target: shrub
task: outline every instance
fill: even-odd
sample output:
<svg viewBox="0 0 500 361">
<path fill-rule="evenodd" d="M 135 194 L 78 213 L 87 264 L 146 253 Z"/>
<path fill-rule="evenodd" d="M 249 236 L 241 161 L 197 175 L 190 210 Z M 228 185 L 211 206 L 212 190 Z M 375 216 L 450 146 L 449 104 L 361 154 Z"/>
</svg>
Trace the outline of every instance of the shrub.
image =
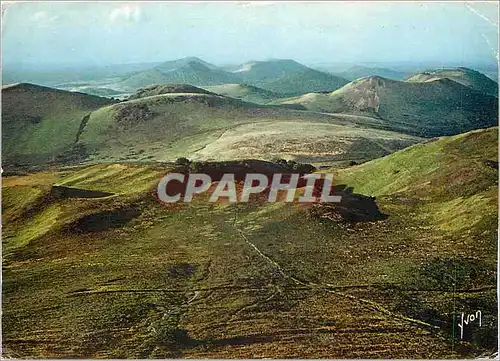
<svg viewBox="0 0 500 361">
<path fill-rule="evenodd" d="M 189 170 L 194 173 L 200 172 L 203 168 L 204 165 L 203 162 L 198 162 L 194 161 L 189 164 Z"/>
<path fill-rule="evenodd" d="M 149 329 L 156 343 L 161 345 L 173 347 L 181 347 L 189 343 L 190 339 L 186 330 L 180 326 L 180 314 L 178 310 L 171 310 L 164 315 L 161 319 L 152 323 L 149 327 Z"/>
<path fill-rule="evenodd" d="M 287 161 L 284 159 L 278 158 L 274 158 L 271 160 L 274 164 L 275 163 L 279 165 L 284 166 L 286 167 L 287 165 Z"/>
<path fill-rule="evenodd" d="M 297 162 L 293 160 L 289 160 L 287 163 L 287 167 L 292 170 L 296 170 L 296 169 L 298 165 L 298 163 Z"/>
<path fill-rule="evenodd" d="M 192 162 L 188 159 L 184 157 L 180 157 L 176 159 L 175 163 L 176 165 L 185 166 L 189 166 L 191 163 Z"/>
</svg>

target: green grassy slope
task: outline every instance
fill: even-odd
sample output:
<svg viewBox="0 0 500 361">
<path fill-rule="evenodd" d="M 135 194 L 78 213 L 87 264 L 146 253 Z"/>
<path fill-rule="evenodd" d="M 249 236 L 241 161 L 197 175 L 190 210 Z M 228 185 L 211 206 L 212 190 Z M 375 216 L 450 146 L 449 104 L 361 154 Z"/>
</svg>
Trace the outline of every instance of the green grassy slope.
<svg viewBox="0 0 500 361">
<path fill-rule="evenodd" d="M 79 93 L 70 92 L 24 83 L 2 87 L 2 152 L 4 165 L 47 162 L 71 147 L 75 142 L 83 119 L 93 111 L 103 106 L 113 104 L 115 100 Z"/>
<path fill-rule="evenodd" d="M 122 81 L 118 83 L 118 86 L 128 89 L 132 89 L 133 90 L 157 84 L 161 84 L 168 83 L 170 79 L 157 69 L 150 69 L 133 74 Z"/>
<path fill-rule="evenodd" d="M 259 86 L 267 90 L 291 96 L 295 96 L 312 92 L 319 92 L 332 91 L 340 88 L 348 83 L 348 80 L 334 75 L 307 68 L 305 70 L 286 75 L 274 80 L 265 82 L 260 82 Z"/>
<path fill-rule="evenodd" d="M 283 98 L 283 95 L 278 93 L 273 92 L 253 86 L 249 85 L 239 84 L 224 84 L 222 85 L 206 87 L 208 91 L 225 96 L 237 99 L 258 104 L 265 104 L 271 101 L 276 99 Z"/>
<path fill-rule="evenodd" d="M 425 82 L 447 78 L 459 83 L 470 88 L 488 95 L 498 97 L 498 85 L 497 83 L 481 73 L 472 69 L 462 67 L 457 68 L 430 70 L 410 76 L 406 81 L 409 82 Z"/>
<path fill-rule="evenodd" d="M 264 106 L 215 94 L 193 86 L 182 84 L 153 85 L 131 95 L 130 100 L 122 102 L 81 94 L 28 85 L 20 85 L 4 90 L 4 164 L 10 168 L 52 164 L 74 164 L 79 162 L 146 161 L 172 161 L 181 156 L 204 160 L 238 159 L 247 158 L 250 151 L 255 158 L 266 159 L 277 157 L 312 162 L 365 161 L 389 153 L 420 141 L 420 138 L 387 131 L 370 131 L 371 127 L 380 127 L 380 122 L 374 118 L 346 115 L 334 116 L 273 106 Z M 269 96 L 270 92 L 257 90 L 260 97 Z"/>
<path fill-rule="evenodd" d="M 347 163 L 351 161 L 361 162 L 391 153 L 412 144 L 422 141 L 422 139 L 398 133 L 361 127 L 352 124 L 338 123 L 333 120 L 328 123 L 323 123 L 304 119 L 300 121 L 288 121 L 284 119 L 279 121 L 244 124 L 227 129 L 216 139 L 194 153 L 190 158 L 197 159 L 211 159 L 216 160 L 239 159 L 245 158 L 249 154 L 256 158 L 263 159 L 283 158 L 296 160 L 301 162 L 328 163 Z"/>
<path fill-rule="evenodd" d="M 211 94 L 181 94 L 171 93 L 133 100 L 100 109 L 92 114 L 79 140 L 79 150 L 84 149 L 89 161 L 146 160 L 172 161 L 181 156 L 205 160 L 240 159 L 248 157 L 249 151 L 255 158 L 270 159 L 276 156 L 311 161 L 368 160 L 418 142 L 422 139 L 398 133 L 382 131 L 370 131 L 365 127 L 358 125 L 352 118 L 340 116 L 336 117 L 275 107 L 262 107 L 235 99 Z"/>
<path fill-rule="evenodd" d="M 404 149 L 388 156 L 374 160 L 365 164 L 340 171 L 341 179 L 354 187 L 355 191 L 376 196 L 402 192 L 416 194 L 421 196 L 434 197 L 465 195 L 475 194 L 496 184 L 496 170 L 485 163 L 489 160 L 496 161 L 498 157 L 497 126 L 483 130 L 479 130 L 450 137 L 445 137 L 436 139 Z M 430 185 L 427 190 L 426 184 Z M 377 177 L 372 176 L 377 173 Z"/>
<path fill-rule="evenodd" d="M 428 137 L 456 134 L 474 129 L 495 126 L 498 122 L 498 102 L 497 98 L 480 93 L 449 79 L 444 79 L 428 82 L 405 82 L 395 81 L 379 77 L 370 77 L 356 80 L 329 94 L 308 94 L 295 98 L 274 102 L 278 104 L 299 104 L 311 110 L 335 113 L 366 114 L 379 118 L 390 129 Z"/>
<path fill-rule="evenodd" d="M 457 237 L 480 237 L 484 229 L 489 230 L 496 222 L 496 215 L 498 172 L 489 162 L 498 162 L 498 128 L 494 127 L 431 141 L 427 143 L 416 145 L 382 158 L 349 169 L 338 171 L 339 182 L 348 184 L 353 187 L 354 191 L 369 195 L 380 196 L 396 195 L 421 199 L 425 201 L 421 214 L 432 218 L 438 227 L 451 232 Z"/>
<path fill-rule="evenodd" d="M 498 128 L 494 127 L 430 141 L 364 164 L 335 172 L 338 183 L 347 184 L 357 193 L 375 196 L 382 211 L 389 215 L 389 222 L 400 225 L 399 232 L 394 229 L 392 235 L 395 242 L 389 248 L 389 252 L 406 247 L 406 254 L 391 258 L 382 269 L 387 279 L 401 284 L 401 290 L 387 290 L 384 295 L 392 298 L 395 309 L 406 309 L 411 316 L 422 315 L 427 311 L 429 319 L 440 320 L 451 331 L 454 302 L 458 314 L 470 312 L 474 309 L 487 309 L 490 330 L 476 327 L 468 337 L 479 343 L 493 345 L 496 332 L 497 314 L 496 309 L 498 301 L 495 288 L 497 274 L 498 172 Z M 457 293 L 453 296 L 453 283 L 459 289 L 474 289 L 478 291 Z M 444 293 L 420 292 L 415 290 L 438 288 Z"/>
<path fill-rule="evenodd" d="M 61 357 L 146 358 L 150 357 L 237 358 L 253 357 L 406 358 L 472 358 L 496 348 L 496 271 L 497 171 L 484 161 L 497 160 L 497 128 L 442 139 L 416 146 L 375 161 L 336 172 L 337 181 L 354 187 L 354 192 L 377 195 L 378 207 L 389 217 L 376 221 L 352 223 L 333 218 L 316 207 L 267 203 L 260 200 L 245 204 L 209 203 L 204 195 L 189 204 L 161 205 L 154 197 L 155 184 L 168 168 L 153 165 L 109 164 L 3 178 L 3 205 L 5 216 L 3 236 L 3 354 L 15 357 Z M 483 310 L 483 324 L 452 347 L 451 336 L 453 304 L 458 314 Z M 114 193 L 106 198 L 82 199 L 49 197 L 51 184 Z M 452 274 L 456 280 L 456 292 L 453 296 Z"/>
</svg>

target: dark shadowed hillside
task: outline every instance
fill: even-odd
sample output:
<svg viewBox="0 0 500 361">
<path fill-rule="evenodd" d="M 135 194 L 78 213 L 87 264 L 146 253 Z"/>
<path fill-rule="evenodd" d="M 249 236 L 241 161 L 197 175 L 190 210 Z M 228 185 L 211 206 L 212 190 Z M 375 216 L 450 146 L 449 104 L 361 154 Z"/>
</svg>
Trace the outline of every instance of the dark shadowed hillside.
<svg viewBox="0 0 500 361">
<path fill-rule="evenodd" d="M 4 165 L 44 163 L 50 161 L 73 146 L 85 126 L 91 112 L 104 106 L 115 103 L 116 101 L 86 94 L 59 90 L 26 83 L 22 83 L 2 87 L 2 160 Z"/>
<path fill-rule="evenodd" d="M 450 134 L 455 134 L 474 129 L 492 126 L 498 124 L 498 99 L 481 93 L 447 78 L 424 82 L 404 82 L 391 80 L 379 77 L 369 77 L 356 80 L 329 94 L 308 94 L 298 97 L 275 102 L 277 104 L 299 104 L 310 110 L 333 113 L 365 114 L 379 119 L 382 125 L 391 129 L 427 137 Z"/>
</svg>

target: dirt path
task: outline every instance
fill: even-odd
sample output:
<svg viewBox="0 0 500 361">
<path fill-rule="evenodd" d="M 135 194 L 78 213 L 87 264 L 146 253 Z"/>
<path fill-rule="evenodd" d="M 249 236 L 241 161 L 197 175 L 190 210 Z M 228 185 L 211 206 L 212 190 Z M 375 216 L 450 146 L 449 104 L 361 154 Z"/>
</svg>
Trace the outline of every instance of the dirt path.
<svg viewBox="0 0 500 361">
<path fill-rule="evenodd" d="M 359 303 L 370 310 L 374 310 L 388 316 L 428 329 L 436 330 L 440 330 L 439 326 L 432 325 L 421 320 L 415 319 L 393 312 L 376 302 L 366 299 L 357 297 L 343 292 L 339 292 L 337 287 L 333 285 L 323 283 L 305 282 L 293 275 L 289 275 L 285 272 L 280 264 L 265 254 L 254 244 L 253 244 L 237 226 L 234 223 L 233 226 L 238 232 L 247 245 L 248 245 L 258 253 L 258 255 L 264 259 L 274 267 L 282 276 L 291 280 L 296 284 L 304 286 L 313 289 L 319 289 L 354 301 Z M 350 286 L 351 288 L 356 286 Z"/>
</svg>

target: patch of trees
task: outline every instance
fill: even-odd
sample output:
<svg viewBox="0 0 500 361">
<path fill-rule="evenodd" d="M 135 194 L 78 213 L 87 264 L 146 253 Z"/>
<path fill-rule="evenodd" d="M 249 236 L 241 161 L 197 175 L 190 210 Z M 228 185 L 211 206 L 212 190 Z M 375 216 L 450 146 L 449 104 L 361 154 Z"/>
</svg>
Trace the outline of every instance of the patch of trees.
<svg viewBox="0 0 500 361">
<path fill-rule="evenodd" d="M 277 158 L 273 158 L 272 162 L 281 166 L 285 168 L 290 171 L 294 171 L 295 172 L 304 174 L 307 173 L 311 173 L 317 169 L 313 166 L 313 165 L 305 163 L 300 163 L 293 160 L 288 160 Z"/>
<path fill-rule="evenodd" d="M 200 172 L 201 172 L 204 167 L 209 163 L 205 162 L 192 161 L 185 157 L 180 157 L 176 159 L 175 164 L 178 166 L 186 168 L 191 172 L 195 173 Z"/>
<path fill-rule="evenodd" d="M 191 161 L 187 158 L 184 157 L 180 157 L 176 159 L 175 164 L 181 166 L 189 166 L 191 163 Z"/>
<path fill-rule="evenodd" d="M 194 173 L 199 172 L 208 167 L 212 169 L 218 169 L 220 170 L 226 167 L 237 167 L 252 168 L 252 161 L 241 161 L 241 165 L 238 165 L 239 161 L 225 162 L 214 162 L 192 161 L 185 157 L 180 157 L 176 159 L 175 164 L 178 166 L 187 168 Z M 305 163 L 300 163 L 293 160 L 288 160 L 276 158 L 270 162 L 278 165 L 286 170 L 286 171 L 304 174 L 311 173 L 315 171 L 316 169 L 313 165 Z"/>
</svg>

